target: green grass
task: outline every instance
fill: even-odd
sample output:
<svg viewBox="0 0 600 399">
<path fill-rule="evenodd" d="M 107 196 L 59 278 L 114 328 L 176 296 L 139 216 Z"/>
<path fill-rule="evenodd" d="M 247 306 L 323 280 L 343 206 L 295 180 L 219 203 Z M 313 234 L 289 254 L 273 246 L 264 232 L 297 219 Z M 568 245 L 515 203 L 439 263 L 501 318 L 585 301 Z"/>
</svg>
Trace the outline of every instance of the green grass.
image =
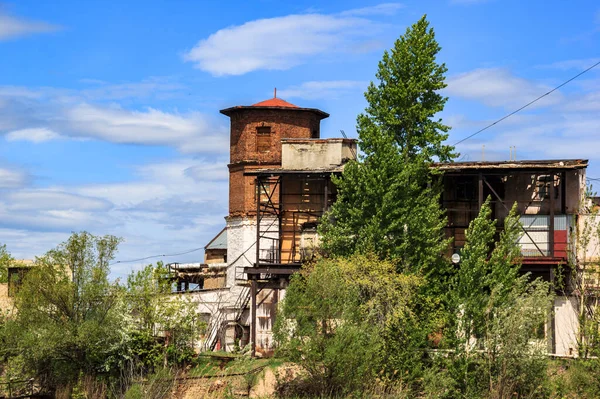
<svg viewBox="0 0 600 399">
<path fill-rule="evenodd" d="M 253 370 L 265 367 L 276 368 L 285 362 L 281 359 L 268 358 L 270 359 L 254 359 L 230 354 L 223 352 L 212 352 L 212 353 L 200 355 L 197 360 L 195 367 L 189 371 L 189 376 L 196 377 L 214 377 L 248 373 Z"/>
</svg>

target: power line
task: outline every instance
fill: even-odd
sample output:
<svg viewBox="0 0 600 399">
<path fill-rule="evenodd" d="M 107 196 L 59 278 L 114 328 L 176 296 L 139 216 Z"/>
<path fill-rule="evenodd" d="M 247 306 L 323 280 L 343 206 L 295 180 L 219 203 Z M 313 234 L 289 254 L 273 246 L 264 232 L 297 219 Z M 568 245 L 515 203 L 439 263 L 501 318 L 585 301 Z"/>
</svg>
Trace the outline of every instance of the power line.
<svg viewBox="0 0 600 399">
<path fill-rule="evenodd" d="M 195 252 L 204 249 L 204 247 L 201 247 L 197 248 L 182 252 L 178 253 L 168 254 L 163 254 L 150 256 L 136 259 L 119 261 L 114 262 L 109 265 L 111 265 L 123 263 L 128 263 L 141 261 L 156 258 L 163 257 L 167 257 L 183 255 Z"/>
<path fill-rule="evenodd" d="M 478 131 L 455 143 L 454 146 L 458 145 L 482 132 L 517 113 L 533 104 L 548 95 L 559 89 L 594 68 L 599 65 L 600 65 L 600 61 L 593 65 L 576 75 L 551 90 L 531 101 L 523 106 L 488 125 Z"/>
<path fill-rule="evenodd" d="M 176 256 L 183 255 L 195 252 L 205 248 L 203 247 L 193 249 L 178 253 L 154 255 L 136 259 L 119 261 L 113 262 L 108 265 L 111 266 L 116 264 L 136 262 L 155 258 Z M 233 264 L 248 252 L 256 243 L 253 243 L 245 249 L 231 264 Z M 277 219 L 274 219 L 271 223 L 267 228 L 267 230 L 272 226 Z M 262 234 L 259 238 L 265 237 L 267 233 L 270 233 L 270 231 L 267 231 Z"/>
</svg>

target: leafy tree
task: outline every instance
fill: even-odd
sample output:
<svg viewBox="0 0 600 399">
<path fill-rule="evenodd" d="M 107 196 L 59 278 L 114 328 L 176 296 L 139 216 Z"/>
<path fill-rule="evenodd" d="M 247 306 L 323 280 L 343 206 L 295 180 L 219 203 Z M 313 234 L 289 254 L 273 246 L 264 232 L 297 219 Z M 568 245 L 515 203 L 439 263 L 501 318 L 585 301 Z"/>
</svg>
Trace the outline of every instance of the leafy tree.
<svg viewBox="0 0 600 399">
<path fill-rule="evenodd" d="M 0 283 L 6 283 L 8 280 L 8 268 L 14 260 L 6 248 L 6 245 L 0 245 Z"/>
<path fill-rule="evenodd" d="M 357 126 L 362 154 L 359 161 L 347 163 L 341 178 L 335 178 L 339 198 L 319 228 L 323 238 L 323 250 L 334 255 L 348 255 L 354 253 L 375 253 L 382 259 L 389 258 L 395 261 L 400 271 L 418 272 L 431 277 L 431 282 L 440 281 L 440 286 L 447 262 L 439 262 L 448 242 L 443 237 L 444 217 L 439 205 L 440 184 L 435 172 L 430 167 L 433 160 L 448 161 L 454 159 L 453 147 L 443 144 L 449 128 L 434 116 L 442 110 L 447 99 L 438 93 L 446 86 L 444 82 L 445 65 L 437 63 L 436 58 L 440 48 L 425 15 L 398 39 L 390 52 L 385 51 L 376 75 L 378 83 L 371 83 L 365 94 L 368 104 L 364 114 L 358 115 Z"/>
<path fill-rule="evenodd" d="M 519 275 L 521 253 L 518 240 L 521 233 L 516 204 L 506 218 L 499 239 L 495 242 L 496 222 L 491 219 L 490 198 L 482 206 L 477 218 L 472 221 L 466 233 L 466 244 L 461 253 L 461 261 L 452 289 L 454 311 L 457 316 L 456 332 L 449 339 L 456 339 L 457 354 L 453 365 L 457 380 L 464 394 L 503 398 L 513 397 L 514 392 L 518 392 L 520 397 L 540 394 L 539 390 L 545 378 L 547 345 L 543 337 L 543 328 L 549 316 L 552 299 L 549 283 L 540 280 L 530 281 L 530 275 Z"/>
<path fill-rule="evenodd" d="M 22 363 L 24 375 L 37 375 L 44 386 L 54 387 L 72 384 L 81 374 L 96 375 L 105 371 L 105 359 L 126 341 L 124 313 L 122 307 L 122 290 L 108 279 L 109 263 L 113 258 L 120 240 L 112 236 L 97 237 L 85 232 L 72 234 L 68 240 L 36 260 L 35 264 L 26 275 L 16 297 L 17 315 L 6 323 L 11 337 L 9 349 L 14 359 Z"/>
<path fill-rule="evenodd" d="M 578 328 L 577 339 L 578 355 L 583 358 L 600 355 L 600 299 L 598 287 L 600 283 L 600 263 L 597 254 L 600 248 L 600 211 L 591 199 L 596 195 L 589 186 L 580 208 L 579 217 L 572 227 L 572 236 L 570 240 L 572 256 L 569 260 L 569 274 L 568 285 L 562 287 L 565 295 L 575 297 L 578 320 Z"/>
<path fill-rule="evenodd" d="M 331 392 L 346 393 L 371 387 L 376 376 L 388 380 L 406 375 L 419 367 L 419 357 L 409 351 L 424 341 L 423 333 L 419 329 L 419 316 L 414 311 L 418 288 L 423 283 L 421 278 L 396 273 L 394 264 L 388 261 L 380 261 L 375 256 L 355 255 L 349 258 L 321 259 L 308 266 L 299 274 L 293 276 L 276 323 L 275 332 L 281 354 L 285 354 L 289 359 L 302 365 L 309 374 L 310 380 L 317 393 Z M 394 351 L 402 347 L 401 353 Z"/>
<path fill-rule="evenodd" d="M 139 271 L 131 273 L 127 279 L 127 312 L 133 318 L 130 333 L 132 340 L 129 349 L 133 360 L 150 370 L 162 365 L 180 364 L 190 360 L 194 352 L 196 339 L 205 326 L 200 320 L 197 305 L 184 295 L 171 296 L 172 283 L 169 277 L 169 269 L 160 262 L 156 265 L 149 265 Z"/>
</svg>

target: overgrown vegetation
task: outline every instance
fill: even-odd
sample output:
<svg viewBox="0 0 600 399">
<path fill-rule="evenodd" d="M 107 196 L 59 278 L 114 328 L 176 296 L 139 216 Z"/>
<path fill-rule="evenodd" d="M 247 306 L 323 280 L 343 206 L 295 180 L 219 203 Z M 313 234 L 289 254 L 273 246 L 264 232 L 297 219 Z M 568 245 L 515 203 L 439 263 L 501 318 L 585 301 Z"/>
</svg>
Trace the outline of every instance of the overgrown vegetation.
<svg viewBox="0 0 600 399">
<path fill-rule="evenodd" d="M 178 367 L 190 362 L 194 344 L 202 328 L 195 305 L 181 298 L 169 296 L 170 284 L 166 270 L 161 264 L 148 266 L 130 275 L 126 286 L 109 280 L 109 263 L 114 257 L 120 240 L 112 236 L 99 237 L 84 232 L 72 234 L 68 240 L 35 261 L 18 287 L 14 302 L 16 310 L 11 317 L 4 317 L 0 322 L 1 354 L 6 363 L 5 378 L 31 376 L 42 386 L 52 392 L 75 392 L 90 378 L 114 393 L 125 393 L 135 378 L 169 367 Z"/>
<path fill-rule="evenodd" d="M 67 241 L 36 260 L 18 288 L 13 315 L 0 315 L 0 354 L 4 363 L 3 378 L 34 376 L 37 382 L 59 397 L 165 398 L 174 391 L 182 368 L 189 365 L 188 376 L 197 380 L 237 375 L 244 395 L 248 395 L 261 369 L 290 361 L 299 369 L 280 379 L 278 394 L 282 397 L 475 398 L 600 398 L 600 340 L 597 291 L 588 289 L 600 266 L 590 259 L 572 259 L 571 280 L 564 286 L 577 297 L 580 327 L 578 341 L 581 360 L 555 361 L 548 360 L 547 324 L 551 316 L 555 286 L 521 273 L 519 240 L 521 232 L 516 205 L 504 219 L 500 233 L 488 198 L 469 226 L 460 262 L 454 266 L 445 255 L 448 243 L 443 231 L 446 221 L 440 205 L 440 174 L 430 167 L 437 161 L 450 162 L 455 158 L 454 148 L 445 144 L 449 128 L 437 116 L 447 99 L 439 93 L 445 86 L 446 65 L 436 62 L 440 48 L 425 16 L 403 34 L 378 65 L 377 82 L 370 84 L 365 95 L 369 105 L 357 121 L 361 153 L 359 160 L 347 164 L 342 176 L 335 179 L 339 198 L 321 222 L 322 254 L 291 278 L 274 330 L 281 360 L 253 360 L 236 354 L 228 357 L 218 354 L 196 357 L 193 349 L 203 327 L 194 303 L 172 294 L 169 272 L 160 262 L 132 273 L 124 284 L 109 281 L 109 266 L 120 240 L 111 236 L 97 237 L 84 232 L 73 234 Z M 591 217 L 576 226 L 576 243 L 585 249 L 600 239 L 597 210 L 588 204 Z M 0 282 L 6 282 L 11 256 L 0 246 Z M 233 387 L 222 383 L 215 392 L 233 398 Z"/>
</svg>

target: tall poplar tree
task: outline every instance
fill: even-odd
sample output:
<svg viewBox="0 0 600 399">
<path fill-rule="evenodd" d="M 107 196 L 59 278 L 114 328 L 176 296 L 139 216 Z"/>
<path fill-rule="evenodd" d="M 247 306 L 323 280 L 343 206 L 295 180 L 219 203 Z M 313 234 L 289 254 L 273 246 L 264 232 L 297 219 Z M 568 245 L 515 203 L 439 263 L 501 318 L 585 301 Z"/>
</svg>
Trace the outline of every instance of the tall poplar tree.
<svg viewBox="0 0 600 399">
<path fill-rule="evenodd" d="M 442 110 L 447 99 L 439 93 L 445 86 L 446 65 L 437 62 L 437 55 L 441 49 L 425 15 L 398 39 L 390 51 L 385 51 L 376 74 L 377 82 L 370 84 L 365 94 L 368 104 L 364 113 L 357 117 L 357 127 L 361 153 L 359 161 L 347 164 L 341 177 L 335 180 L 338 191 L 338 199 L 321 225 L 324 250 L 335 257 L 356 253 L 374 253 L 380 257 L 395 260 L 399 271 L 420 273 L 426 276 L 440 271 L 440 256 L 448 243 L 443 236 L 445 218 L 439 204 L 440 186 L 437 173 L 429 167 L 434 161 L 450 162 L 456 155 L 452 146 L 444 144 L 449 128 L 435 115 Z"/>
</svg>

